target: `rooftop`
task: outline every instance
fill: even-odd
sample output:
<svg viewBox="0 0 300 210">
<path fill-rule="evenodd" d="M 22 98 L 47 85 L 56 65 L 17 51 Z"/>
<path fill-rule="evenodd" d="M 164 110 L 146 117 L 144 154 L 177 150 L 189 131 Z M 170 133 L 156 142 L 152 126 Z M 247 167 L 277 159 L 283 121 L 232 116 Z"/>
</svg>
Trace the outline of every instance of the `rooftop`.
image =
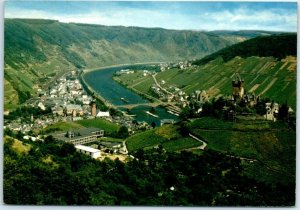
<svg viewBox="0 0 300 210">
<path fill-rule="evenodd" d="M 93 153 L 100 152 L 100 150 L 92 148 L 87 146 L 81 145 L 76 145 L 75 148 L 78 149 Z"/>
</svg>

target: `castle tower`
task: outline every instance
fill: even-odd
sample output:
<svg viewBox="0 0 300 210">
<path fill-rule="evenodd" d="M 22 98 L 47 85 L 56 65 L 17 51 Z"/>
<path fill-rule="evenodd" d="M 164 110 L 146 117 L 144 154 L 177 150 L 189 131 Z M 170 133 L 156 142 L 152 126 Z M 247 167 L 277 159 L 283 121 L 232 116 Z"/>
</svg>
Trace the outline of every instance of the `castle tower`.
<svg viewBox="0 0 300 210">
<path fill-rule="evenodd" d="M 238 73 L 235 73 L 234 78 L 233 82 L 232 80 L 232 85 L 233 91 L 232 89 L 232 94 L 234 98 L 234 100 L 243 98 L 244 94 L 244 79 L 243 81 Z"/>
<path fill-rule="evenodd" d="M 92 116 L 96 116 L 97 115 L 96 110 L 96 103 L 95 102 L 91 102 L 90 104 L 91 110 L 91 114 Z"/>
</svg>

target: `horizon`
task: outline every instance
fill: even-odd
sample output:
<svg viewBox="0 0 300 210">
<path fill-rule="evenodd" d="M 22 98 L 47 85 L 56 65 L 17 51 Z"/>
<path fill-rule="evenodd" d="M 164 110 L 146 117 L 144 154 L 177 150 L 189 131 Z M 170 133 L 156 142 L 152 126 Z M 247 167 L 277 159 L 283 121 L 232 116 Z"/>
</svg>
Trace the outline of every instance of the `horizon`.
<svg viewBox="0 0 300 210">
<path fill-rule="evenodd" d="M 287 32 L 297 32 L 297 2 L 195 2 L 129 2 L 122 1 L 118 2 L 88 1 L 83 2 L 75 1 L 6 1 L 4 9 L 4 18 L 33 19 L 47 19 L 56 20 L 63 23 L 75 23 L 112 26 L 137 27 L 148 28 L 161 28 L 171 30 L 210 31 L 247 31 L 251 30 Z"/>
<path fill-rule="evenodd" d="M 72 22 L 61 22 L 60 20 L 54 19 L 33 18 L 4 18 L 5 21 L 5 19 L 16 20 L 48 20 L 55 21 L 60 23 L 69 24 L 83 24 L 99 26 L 116 27 L 134 28 L 153 29 L 173 30 L 178 31 L 185 31 L 204 32 L 233 32 L 252 31 L 268 32 L 281 33 L 297 33 L 297 31 L 281 31 L 275 30 L 251 29 L 242 29 L 232 30 L 228 29 L 222 30 L 223 29 L 210 30 L 206 30 L 188 29 L 172 29 L 160 27 L 156 27 L 138 26 L 133 26 L 115 25 L 108 25 L 92 23 L 88 23 Z"/>
</svg>

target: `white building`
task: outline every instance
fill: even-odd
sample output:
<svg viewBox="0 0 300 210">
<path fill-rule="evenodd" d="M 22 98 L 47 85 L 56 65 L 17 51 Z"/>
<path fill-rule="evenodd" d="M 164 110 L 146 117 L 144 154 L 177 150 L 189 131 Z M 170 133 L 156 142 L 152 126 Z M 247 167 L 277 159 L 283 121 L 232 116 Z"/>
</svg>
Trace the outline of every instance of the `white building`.
<svg viewBox="0 0 300 210">
<path fill-rule="evenodd" d="M 37 106 L 42 110 L 46 110 L 46 108 L 42 102 L 39 102 Z"/>
<path fill-rule="evenodd" d="M 78 152 L 89 155 L 90 157 L 91 155 L 91 157 L 96 159 L 100 157 L 101 153 L 100 154 L 100 150 L 96 149 L 86 146 L 80 145 L 76 145 L 75 147 L 77 152 Z"/>
<path fill-rule="evenodd" d="M 95 116 L 98 117 L 110 117 L 110 115 L 109 111 L 105 112 L 99 111 L 97 115 Z"/>
</svg>

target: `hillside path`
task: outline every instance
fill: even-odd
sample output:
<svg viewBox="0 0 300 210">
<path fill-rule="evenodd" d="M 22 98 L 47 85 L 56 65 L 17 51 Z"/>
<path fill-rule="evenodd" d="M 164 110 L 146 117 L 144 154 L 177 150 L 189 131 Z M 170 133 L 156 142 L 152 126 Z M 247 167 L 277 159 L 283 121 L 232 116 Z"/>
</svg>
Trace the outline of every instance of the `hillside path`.
<svg viewBox="0 0 300 210">
<path fill-rule="evenodd" d="M 204 150 L 207 145 L 207 143 L 200 139 L 190 133 L 189 132 L 189 136 L 198 141 L 202 143 L 203 144 L 199 147 L 197 147 L 201 150 Z"/>
</svg>

